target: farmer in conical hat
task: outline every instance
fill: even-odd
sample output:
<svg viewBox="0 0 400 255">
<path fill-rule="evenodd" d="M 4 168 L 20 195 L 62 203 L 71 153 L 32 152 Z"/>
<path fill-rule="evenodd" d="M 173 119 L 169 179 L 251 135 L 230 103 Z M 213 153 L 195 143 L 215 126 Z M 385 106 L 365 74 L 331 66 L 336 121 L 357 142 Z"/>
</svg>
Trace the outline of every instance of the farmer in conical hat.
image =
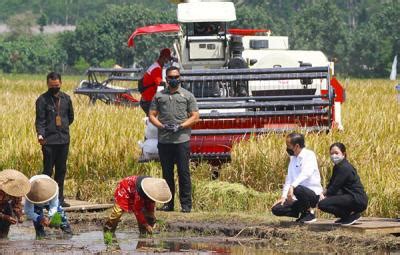
<svg viewBox="0 0 400 255">
<path fill-rule="evenodd" d="M 0 172 L 0 238 L 6 238 L 10 229 L 10 225 L 18 223 L 22 223 L 22 206 L 21 202 L 23 196 L 29 192 L 30 188 L 30 184 L 28 178 L 22 173 L 18 171 L 11 169 L 7 169 Z"/>
<path fill-rule="evenodd" d="M 138 223 L 139 230 L 141 234 L 147 233 L 152 234 L 154 225 L 156 221 L 154 213 L 155 209 L 155 202 L 166 203 L 170 201 L 172 197 L 172 195 L 167 183 L 164 179 L 148 177 L 146 176 L 130 176 L 120 181 L 114 193 L 115 203 L 111 213 L 106 222 L 104 227 L 104 231 L 115 232 L 117 226 L 120 219 L 124 212 L 130 212 L 134 213 Z"/>
<path fill-rule="evenodd" d="M 69 224 L 65 213 L 59 203 L 58 196 L 58 184 L 52 179 L 46 175 L 36 175 L 29 180 L 31 184 L 31 188 L 28 194 L 25 195 L 26 200 L 24 209 L 26 214 L 28 218 L 32 220 L 35 228 L 36 234 L 38 238 L 44 237 L 46 235 L 44 227 L 49 227 L 51 222 L 52 217 L 57 218 L 56 214 L 57 215 L 61 216 L 61 220 L 60 227 L 62 231 L 66 234 L 73 234 Z M 46 216 L 43 211 L 44 208 L 47 209 L 48 215 Z"/>
</svg>

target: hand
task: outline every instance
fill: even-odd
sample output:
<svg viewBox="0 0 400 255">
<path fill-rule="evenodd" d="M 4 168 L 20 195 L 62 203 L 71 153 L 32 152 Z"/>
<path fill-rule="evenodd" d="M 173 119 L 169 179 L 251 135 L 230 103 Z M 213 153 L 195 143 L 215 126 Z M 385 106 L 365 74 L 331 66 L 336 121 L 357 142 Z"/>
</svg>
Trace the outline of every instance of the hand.
<svg viewBox="0 0 400 255">
<path fill-rule="evenodd" d="M 40 145 L 44 145 L 45 143 L 44 137 L 41 135 L 38 136 L 38 141 Z"/>
<path fill-rule="evenodd" d="M 289 203 L 292 203 L 294 200 L 294 190 L 293 186 L 290 186 L 287 196 L 287 199 Z"/>
<path fill-rule="evenodd" d="M 283 198 L 281 198 L 277 201 L 274 203 L 272 207 L 273 207 L 279 204 L 283 205 L 285 203 L 286 199 L 282 197 Z"/>
<path fill-rule="evenodd" d="M 181 128 L 182 130 L 182 126 L 178 124 L 165 124 L 163 129 L 174 133 L 180 130 Z"/>
<path fill-rule="evenodd" d="M 43 217 L 40 222 L 41 225 L 47 227 L 50 225 L 50 221 L 47 217 Z"/>
<path fill-rule="evenodd" d="M 319 201 L 318 202 L 322 201 L 324 198 L 325 200 L 325 196 L 322 192 L 319 197 Z"/>
<path fill-rule="evenodd" d="M 146 224 L 145 226 L 144 224 L 147 233 L 151 235 L 152 233 L 153 235 L 153 229 L 150 225 Z"/>
<path fill-rule="evenodd" d="M 14 218 L 8 215 L 3 215 L 3 220 L 7 221 L 11 224 L 16 224 L 17 222 L 18 221 Z"/>
</svg>

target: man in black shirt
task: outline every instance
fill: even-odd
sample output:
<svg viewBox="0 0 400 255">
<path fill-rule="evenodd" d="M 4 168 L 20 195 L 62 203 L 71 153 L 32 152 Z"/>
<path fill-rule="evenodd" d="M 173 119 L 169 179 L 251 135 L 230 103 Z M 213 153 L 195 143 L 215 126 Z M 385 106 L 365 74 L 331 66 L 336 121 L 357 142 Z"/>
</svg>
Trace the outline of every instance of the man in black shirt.
<svg viewBox="0 0 400 255">
<path fill-rule="evenodd" d="M 62 207 L 68 207 L 69 205 L 64 201 L 63 190 L 66 171 L 66 164 L 68 155 L 70 139 L 69 130 L 69 125 L 71 125 L 74 119 L 74 114 L 71 100 L 68 95 L 60 91 L 60 88 L 62 83 L 60 74 L 52 72 L 47 75 L 47 81 L 48 91 L 41 95 L 36 102 L 36 119 L 35 123 L 38 141 L 42 147 L 43 157 L 43 173 L 51 177 L 53 173 L 53 167 L 55 167 L 55 173 L 54 178 L 59 187 L 59 202 Z"/>
</svg>

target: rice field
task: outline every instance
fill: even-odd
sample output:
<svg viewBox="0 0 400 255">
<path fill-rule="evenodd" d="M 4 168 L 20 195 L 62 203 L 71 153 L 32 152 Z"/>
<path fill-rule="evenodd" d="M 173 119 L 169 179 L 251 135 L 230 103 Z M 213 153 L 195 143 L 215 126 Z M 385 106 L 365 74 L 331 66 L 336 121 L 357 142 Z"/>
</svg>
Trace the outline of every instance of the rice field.
<svg viewBox="0 0 400 255">
<path fill-rule="evenodd" d="M 369 196 L 369 206 L 365 215 L 395 217 L 400 213 L 400 148 L 400 103 L 396 100 L 395 82 L 383 80 L 342 79 L 346 88 L 347 100 L 342 109 L 342 114 L 345 130 L 318 134 L 306 134 L 306 146 L 316 151 L 325 187 L 331 174 L 332 164 L 329 159 L 329 144 L 338 141 L 343 142 L 347 147 L 349 160 L 357 169 Z M 105 203 L 111 199 L 116 182 L 121 178 L 129 175 L 142 174 L 161 177 L 161 169 L 158 163 L 137 164 L 139 153 L 138 141 L 142 140 L 144 135 L 144 115 L 139 108 L 127 108 L 102 104 L 89 105 L 87 97 L 74 95 L 72 91 L 78 83 L 80 77 L 63 77 L 63 90 L 72 96 L 75 113 L 75 121 L 71 127 L 71 141 L 66 184 L 66 196 Z M 234 147 L 232 152 L 233 162 L 222 167 L 219 181 L 210 181 L 210 167 L 206 164 L 192 165 L 193 190 L 194 210 L 239 212 L 248 211 L 264 213 L 280 195 L 280 191 L 287 169 L 288 158 L 285 149 L 285 142 L 283 134 L 270 134 L 265 136 L 255 137 Z M 41 149 L 37 141 L 34 127 L 36 98 L 46 90 L 45 75 L 0 75 L 0 169 L 13 168 L 22 171 L 28 176 L 41 173 L 42 163 Z"/>
</svg>

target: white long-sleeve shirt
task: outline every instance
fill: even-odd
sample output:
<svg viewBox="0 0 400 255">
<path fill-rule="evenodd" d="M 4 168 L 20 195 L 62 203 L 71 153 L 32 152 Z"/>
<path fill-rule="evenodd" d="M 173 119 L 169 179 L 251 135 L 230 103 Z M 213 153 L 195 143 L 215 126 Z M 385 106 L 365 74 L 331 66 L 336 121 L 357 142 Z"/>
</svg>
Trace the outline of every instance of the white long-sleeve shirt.
<svg viewBox="0 0 400 255">
<path fill-rule="evenodd" d="M 282 197 L 286 198 L 289 190 L 290 186 L 296 187 L 300 185 L 304 186 L 314 191 L 317 196 L 322 193 L 323 189 L 321 185 L 321 179 L 317 161 L 315 153 L 307 148 L 303 148 L 298 156 L 291 156 L 288 168 L 288 171 L 282 193 Z"/>
</svg>

